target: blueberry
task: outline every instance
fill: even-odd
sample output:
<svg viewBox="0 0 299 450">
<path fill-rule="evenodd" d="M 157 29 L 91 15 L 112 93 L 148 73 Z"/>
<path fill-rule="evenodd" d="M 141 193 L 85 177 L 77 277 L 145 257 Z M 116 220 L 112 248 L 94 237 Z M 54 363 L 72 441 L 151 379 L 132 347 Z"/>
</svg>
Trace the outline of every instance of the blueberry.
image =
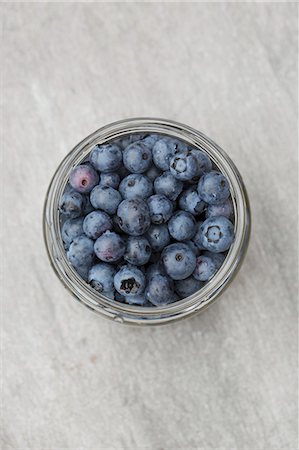
<svg viewBox="0 0 299 450">
<path fill-rule="evenodd" d="M 156 142 L 160 139 L 158 135 L 154 134 L 151 134 L 142 139 L 142 143 L 146 145 L 147 146 L 152 150 Z"/>
<path fill-rule="evenodd" d="M 76 237 L 80 236 L 83 232 L 83 222 L 84 218 L 82 217 L 81 217 L 73 219 L 69 219 L 63 224 L 61 232 L 62 239 L 65 245 L 65 248 L 68 249 L 70 245 Z"/>
<path fill-rule="evenodd" d="M 139 141 L 129 145 L 124 151 L 123 156 L 123 161 L 124 165 L 130 172 L 135 173 L 142 173 L 149 169 L 151 165 L 152 161 L 152 156 L 151 151 L 148 146 Z"/>
<path fill-rule="evenodd" d="M 171 278 L 175 280 L 179 280 L 184 279 L 190 276 L 193 272 L 195 268 L 196 264 L 196 259 L 195 255 L 191 249 L 187 245 L 183 243 L 176 243 L 168 246 L 163 250 L 162 255 L 162 259 L 165 269 L 167 273 Z"/>
<path fill-rule="evenodd" d="M 229 198 L 222 203 L 218 205 L 208 205 L 206 211 L 206 218 L 208 218 L 218 216 L 223 216 L 229 219 L 233 217 L 234 210 L 233 205 L 231 198 Z"/>
<path fill-rule="evenodd" d="M 138 237 L 130 236 L 127 241 L 126 251 L 124 255 L 124 259 L 128 262 L 134 265 L 138 266 L 146 264 L 149 260 L 151 255 L 151 249 L 150 245 L 148 241 L 145 237 Z"/>
<path fill-rule="evenodd" d="M 200 250 L 196 244 L 191 240 L 187 241 L 186 240 L 185 244 L 188 245 L 189 248 L 194 252 L 195 256 L 199 256 L 200 252 Z"/>
<path fill-rule="evenodd" d="M 232 243 L 234 239 L 234 227 L 232 223 L 225 217 L 221 216 L 207 218 L 200 227 L 200 238 L 202 245 L 205 249 L 215 253 L 219 253 L 228 250 Z"/>
<path fill-rule="evenodd" d="M 114 278 L 114 286 L 117 291 L 125 296 L 131 295 L 130 296 L 136 295 L 140 296 L 139 295 L 143 293 L 145 286 L 145 279 L 144 275 L 141 270 L 136 267 L 132 265 L 125 265 L 117 272 Z"/>
<path fill-rule="evenodd" d="M 115 144 L 104 144 L 95 146 L 91 152 L 90 157 L 90 163 L 93 165 L 95 169 L 101 172 L 107 173 L 115 171 L 121 167 L 122 163 L 122 152 L 120 148 Z"/>
<path fill-rule="evenodd" d="M 79 217 L 82 213 L 84 202 L 83 196 L 78 192 L 77 192 L 72 189 L 68 189 L 62 196 L 59 203 L 59 209 L 61 213 L 62 214 L 67 218 L 75 218 Z"/>
<path fill-rule="evenodd" d="M 216 266 L 217 270 L 221 267 L 224 261 L 226 256 L 222 253 L 213 253 L 208 251 L 204 251 L 203 254 L 205 256 L 207 256 L 211 258 L 214 262 Z"/>
<path fill-rule="evenodd" d="M 85 233 L 89 238 L 96 239 L 101 236 L 104 232 L 113 228 L 112 220 L 105 212 L 99 211 L 93 211 L 85 217 L 83 224 L 83 229 Z"/>
<path fill-rule="evenodd" d="M 100 209 L 110 215 L 112 215 L 116 213 L 118 206 L 122 200 L 121 194 L 115 189 L 109 186 L 105 186 L 97 185 L 92 191 L 90 195 L 90 199 L 91 203 L 95 209 Z"/>
<path fill-rule="evenodd" d="M 170 238 L 168 229 L 167 225 L 163 224 L 161 225 L 151 225 L 146 234 L 146 236 L 148 240 L 153 251 L 156 252 L 161 251 L 164 247 L 168 245 L 170 241 Z"/>
<path fill-rule="evenodd" d="M 126 246 L 125 240 L 121 236 L 114 232 L 106 231 L 98 238 L 94 244 L 94 251 L 96 255 L 101 261 L 108 262 L 113 262 L 117 261 L 121 259 L 125 252 Z"/>
<path fill-rule="evenodd" d="M 146 302 L 146 298 L 145 298 L 144 294 L 139 294 L 141 295 L 127 295 L 124 297 L 127 304 L 135 305 L 144 306 Z"/>
<path fill-rule="evenodd" d="M 71 172 L 69 178 L 70 185 L 78 192 L 83 193 L 87 193 L 91 191 L 93 187 L 97 185 L 99 181 L 99 176 L 95 169 L 91 165 L 87 164 L 83 164 L 74 168 Z"/>
<path fill-rule="evenodd" d="M 133 134 L 127 135 L 118 140 L 118 146 L 119 144 L 122 149 L 128 148 L 127 147 L 134 142 L 136 142 L 144 139 L 145 138 L 145 134 L 135 133 Z"/>
<path fill-rule="evenodd" d="M 203 209 L 204 211 L 205 204 L 201 199 L 197 191 L 196 187 L 191 186 L 193 187 L 188 188 L 187 190 L 183 191 L 179 198 L 179 205 L 181 209 L 190 213 L 196 216 L 202 213 Z"/>
<path fill-rule="evenodd" d="M 208 155 L 205 153 L 197 149 L 192 149 L 191 152 L 196 158 L 197 159 L 198 167 L 199 172 L 198 175 L 201 176 L 205 173 L 210 172 L 212 169 L 212 163 Z"/>
<path fill-rule="evenodd" d="M 153 186 L 151 181 L 146 176 L 138 174 L 130 174 L 123 179 L 120 184 L 119 190 L 121 194 L 124 199 L 131 199 L 139 197 L 145 199 L 152 195 L 153 191 Z"/>
<path fill-rule="evenodd" d="M 150 217 L 149 210 L 147 205 L 142 199 L 137 198 L 135 199 L 126 199 L 121 202 L 119 206 L 117 211 L 118 221 L 119 227 L 126 233 L 133 236 L 138 236 L 143 234 L 147 231 L 150 226 Z"/>
<path fill-rule="evenodd" d="M 170 171 L 175 178 L 182 181 L 192 180 L 192 179 L 196 180 L 199 174 L 199 170 L 197 160 L 195 156 L 190 152 L 184 153 L 178 153 L 173 156 L 170 161 Z"/>
<path fill-rule="evenodd" d="M 149 301 L 156 306 L 161 306 L 169 304 L 177 300 L 174 293 L 174 287 L 173 282 L 166 274 L 162 274 L 154 273 L 149 280 L 145 290 L 145 298 Z"/>
<path fill-rule="evenodd" d="M 159 169 L 154 165 L 152 165 L 145 174 L 152 182 L 154 182 L 156 178 L 160 176 L 161 174 L 161 170 Z"/>
<path fill-rule="evenodd" d="M 85 235 L 80 235 L 73 240 L 67 253 L 67 258 L 71 264 L 84 279 L 86 279 L 91 265 L 93 261 L 94 257 L 94 242 Z"/>
<path fill-rule="evenodd" d="M 120 181 L 120 176 L 118 173 L 114 173 L 110 172 L 112 173 L 101 173 L 100 178 L 100 183 L 98 183 L 102 186 L 108 186 L 113 188 L 116 189 L 118 188 Z"/>
<path fill-rule="evenodd" d="M 83 204 L 82 215 L 85 216 L 89 214 L 90 212 L 94 211 L 94 207 L 92 205 L 90 201 L 90 197 L 88 193 L 87 195 L 83 195 Z"/>
<path fill-rule="evenodd" d="M 203 201 L 209 204 L 213 205 L 217 205 L 222 203 L 229 197 L 230 193 L 229 183 L 224 175 L 219 172 L 215 171 L 210 172 L 205 174 L 200 178 L 198 185 L 198 192 Z"/>
<path fill-rule="evenodd" d="M 192 214 L 185 211 L 178 211 L 170 218 L 168 225 L 169 233 L 175 240 L 179 241 L 190 240 L 195 235 L 196 231 L 196 222 Z"/>
<path fill-rule="evenodd" d="M 175 290 L 180 297 L 184 298 L 188 297 L 196 292 L 202 288 L 203 284 L 204 283 L 198 280 L 197 280 L 192 276 L 189 277 L 185 279 L 176 281 L 175 284 Z"/>
<path fill-rule="evenodd" d="M 116 291 L 114 293 L 114 299 L 119 302 L 121 303 L 125 303 L 125 296 Z"/>
<path fill-rule="evenodd" d="M 160 275 L 166 274 L 163 263 L 159 260 L 159 261 L 149 266 L 146 271 L 146 280 L 149 281 L 151 277 L 157 274 Z"/>
<path fill-rule="evenodd" d="M 172 215 L 173 209 L 173 204 L 166 196 L 157 194 L 150 197 L 147 201 L 150 213 L 152 223 L 157 224 L 162 224 L 168 221 Z"/>
<path fill-rule="evenodd" d="M 216 264 L 215 263 L 212 258 L 209 257 L 209 256 L 201 255 L 197 257 L 196 262 L 196 266 L 193 275 L 194 278 L 200 281 L 205 281 L 209 280 L 213 277 L 217 270 Z"/>
<path fill-rule="evenodd" d="M 170 199 L 171 200 L 176 200 L 180 193 L 182 192 L 183 188 L 183 183 L 179 180 L 176 179 L 170 172 L 171 171 L 166 171 L 154 181 L 154 186 L 156 194 L 159 194 L 164 195 Z"/>
<path fill-rule="evenodd" d="M 169 170 L 170 160 L 176 152 L 186 150 L 188 146 L 181 141 L 168 137 L 163 137 L 156 142 L 154 146 L 152 151 L 153 157 L 154 162 L 156 166 L 164 171 Z"/>
<path fill-rule="evenodd" d="M 88 276 L 88 281 L 93 288 L 97 291 L 109 297 L 110 299 L 114 297 L 110 295 L 114 290 L 114 276 L 116 272 L 115 268 L 109 264 L 103 263 L 99 263 L 91 267 Z"/>
<path fill-rule="evenodd" d="M 203 245 L 202 241 L 202 237 L 201 226 L 203 222 L 202 221 L 198 221 L 196 227 L 196 233 L 192 239 L 192 241 L 196 246 L 199 251 L 202 250 L 206 249 L 205 248 Z"/>
</svg>

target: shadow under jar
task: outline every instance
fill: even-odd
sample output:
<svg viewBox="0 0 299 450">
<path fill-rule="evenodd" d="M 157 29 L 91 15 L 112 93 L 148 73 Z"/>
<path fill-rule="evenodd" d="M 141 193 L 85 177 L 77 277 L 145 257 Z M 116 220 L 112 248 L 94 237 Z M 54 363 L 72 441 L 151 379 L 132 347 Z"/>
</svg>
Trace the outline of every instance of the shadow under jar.
<svg viewBox="0 0 299 450">
<path fill-rule="evenodd" d="M 151 118 L 137 118 L 116 122 L 103 127 L 90 135 L 77 145 L 62 161 L 53 177 L 47 192 L 44 208 L 43 223 L 44 238 L 49 258 L 54 270 L 66 288 L 83 304 L 94 311 L 117 322 L 136 325 L 158 325 L 168 323 L 194 314 L 202 311 L 214 301 L 232 280 L 239 268 L 245 255 L 249 240 L 250 232 L 250 210 L 246 190 L 239 172 L 235 165 L 224 151 L 211 140 L 198 131 L 182 124 L 168 120 Z M 134 133 L 151 134 L 159 134 L 179 139 L 192 146 L 207 153 L 213 163 L 221 173 L 225 175 L 230 185 L 230 192 L 234 209 L 234 229 L 235 237 L 223 263 L 212 279 L 205 284 L 199 291 L 188 297 L 165 306 L 159 306 L 149 307 L 125 304 L 109 299 L 95 290 L 79 276 L 67 259 L 61 236 L 61 228 L 59 206 L 59 202 L 68 182 L 70 173 L 72 169 L 87 159 L 90 152 L 96 144 L 103 144 Z"/>
</svg>

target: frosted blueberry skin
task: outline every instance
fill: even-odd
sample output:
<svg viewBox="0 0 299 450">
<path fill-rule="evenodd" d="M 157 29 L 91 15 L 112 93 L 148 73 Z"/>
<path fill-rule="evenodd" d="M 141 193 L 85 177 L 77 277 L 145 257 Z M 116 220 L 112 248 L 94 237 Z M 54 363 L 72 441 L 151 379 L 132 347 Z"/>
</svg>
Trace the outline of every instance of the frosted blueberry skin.
<svg viewBox="0 0 299 450">
<path fill-rule="evenodd" d="M 153 264 L 149 265 L 146 271 L 146 280 L 149 281 L 152 276 L 156 274 L 162 274 L 166 275 L 166 273 L 162 262 L 159 258 L 159 261 Z"/>
<path fill-rule="evenodd" d="M 133 134 L 124 136 L 124 137 L 115 141 L 123 150 L 127 147 L 134 142 L 136 142 L 144 139 L 147 136 L 144 134 L 139 133 L 135 133 Z"/>
<path fill-rule="evenodd" d="M 204 283 L 198 280 L 197 280 L 192 276 L 189 277 L 183 280 L 177 280 L 175 283 L 175 290 L 180 297 L 180 298 L 184 298 L 188 297 L 196 292 L 202 288 Z"/>
<path fill-rule="evenodd" d="M 88 276 L 88 281 L 93 288 L 98 292 L 103 294 L 110 298 L 113 298 L 114 286 L 114 276 L 116 272 L 115 268 L 111 265 L 104 263 L 99 263 L 91 267 Z"/>
<path fill-rule="evenodd" d="M 179 180 L 178 180 L 172 175 L 170 171 L 166 171 L 154 181 L 154 186 L 156 194 L 159 194 L 164 195 L 170 199 L 170 200 L 175 201 L 182 191 L 183 189 L 183 183 Z"/>
<path fill-rule="evenodd" d="M 117 212 L 118 220 L 118 224 L 122 231 L 128 234 L 128 235 L 137 236 L 143 235 L 148 229 L 151 223 L 150 218 L 149 210 L 147 204 L 141 199 L 138 198 L 134 199 L 126 199 L 121 202 L 118 208 Z"/>
<path fill-rule="evenodd" d="M 116 213 L 118 206 L 122 200 L 121 194 L 115 189 L 111 187 L 107 186 L 97 185 L 91 192 L 90 196 L 90 200 L 92 205 L 95 209 L 100 209 L 110 215 L 114 215 Z"/>
<path fill-rule="evenodd" d="M 173 156 L 170 160 L 170 171 L 175 178 L 182 181 L 196 180 L 199 174 L 199 170 L 197 160 L 195 156 L 190 152 L 184 153 L 178 153 Z"/>
<path fill-rule="evenodd" d="M 233 242 L 234 238 L 234 226 L 227 218 L 222 216 L 212 217 L 204 221 L 200 227 L 199 234 L 199 238 L 202 245 L 205 249 L 210 251 L 214 253 L 219 253 L 228 250 Z"/>
<path fill-rule="evenodd" d="M 77 237 L 84 233 L 83 229 L 83 225 L 84 217 L 80 217 L 73 219 L 69 219 L 65 222 L 64 223 L 62 227 L 61 232 L 62 239 L 65 245 L 65 248 L 68 249 L 70 245 L 76 237 Z"/>
<path fill-rule="evenodd" d="M 150 278 L 147 284 L 145 291 L 145 298 L 151 303 L 156 306 L 161 306 L 169 304 L 177 300 L 174 293 L 174 288 L 173 281 L 167 275 L 163 274 L 154 273 Z"/>
<path fill-rule="evenodd" d="M 141 270 L 136 267 L 132 265 L 125 265 L 117 272 L 114 278 L 114 286 L 117 291 L 118 292 L 126 297 L 127 295 L 134 296 L 138 296 L 143 293 L 145 286 L 145 279 L 144 275 Z"/>
<path fill-rule="evenodd" d="M 226 257 L 226 255 L 222 253 L 213 253 L 208 251 L 204 251 L 202 254 L 211 258 L 215 264 L 217 270 L 221 267 Z"/>
<path fill-rule="evenodd" d="M 193 272 L 196 266 L 196 259 L 195 255 L 191 249 L 187 245 L 183 243 L 175 243 L 168 246 L 163 250 L 162 255 L 162 259 L 166 272 L 172 279 L 177 280 L 181 280 L 186 278 L 190 276 Z"/>
<path fill-rule="evenodd" d="M 208 155 L 201 151 L 197 149 L 192 149 L 191 152 L 193 156 L 197 159 L 198 171 L 198 176 L 200 177 L 205 173 L 210 172 L 212 169 L 212 163 Z"/>
<path fill-rule="evenodd" d="M 222 173 L 215 171 L 211 171 L 200 178 L 198 185 L 198 192 L 203 201 L 211 205 L 217 205 L 223 203 L 229 197 L 230 193 L 229 183 L 226 178 Z"/>
<path fill-rule="evenodd" d="M 118 234 L 110 231 L 106 231 L 98 238 L 94 244 L 94 251 L 96 255 L 101 261 L 108 262 L 115 262 L 120 260 L 123 256 L 125 252 L 126 246 L 125 240 Z"/>
<path fill-rule="evenodd" d="M 83 164 L 74 168 L 71 172 L 69 178 L 69 182 L 72 188 L 76 191 L 82 193 L 87 193 L 91 191 L 93 187 L 97 185 L 99 181 L 99 176 L 97 172 L 93 167 L 88 164 Z"/>
<path fill-rule="evenodd" d="M 144 305 L 148 302 L 147 301 L 145 297 L 144 294 L 139 294 L 141 295 L 127 295 L 124 297 L 126 302 L 127 303 L 133 305 L 146 306 Z"/>
<path fill-rule="evenodd" d="M 162 171 L 158 168 L 153 164 L 148 170 L 145 174 L 152 182 L 154 182 L 156 178 L 160 176 L 162 172 L 160 172 Z"/>
<path fill-rule="evenodd" d="M 187 145 L 181 141 L 168 137 L 163 137 L 157 141 L 154 146 L 152 152 L 154 162 L 156 166 L 164 171 L 169 170 L 170 160 L 176 152 L 183 151 L 187 150 Z"/>
<path fill-rule="evenodd" d="M 199 256 L 201 250 L 198 247 L 192 240 L 188 240 L 190 241 L 183 242 L 194 252 L 195 256 Z"/>
<path fill-rule="evenodd" d="M 207 218 L 219 216 L 223 216 L 229 219 L 233 217 L 234 213 L 234 209 L 232 201 L 230 197 L 222 203 L 218 205 L 208 205 L 205 213 L 206 217 Z"/>
<path fill-rule="evenodd" d="M 152 252 L 150 245 L 148 241 L 145 237 L 138 237 L 130 236 L 127 241 L 125 254 L 124 255 L 124 259 L 129 263 L 134 265 L 139 266 L 146 264 L 149 260 Z"/>
<path fill-rule="evenodd" d="M 75 218 L 79 217 L 82 213 L 82 211 L 84 204 L 84 199 L 82 195 L 78 192 L 77 192 L 72 189 L 68 189 L 62 196 L 59 203 L 59 210 L 62 215 L 66 218 Z"/>
<path fill-rule="evenodd" d="M 152 134 L 143 138 L 141 142 L 147 146 L 148 146 L 148 148 L 152 150 L 156 142 L 160 139 L 158 135 Z"/>
<path fill-rule="evenodd" d="M 201 226 L 203 222 L 202 221 L 198 221 L 196 227 L 196 233 L 192 239 L 192 241 L 196 246 L 199 250 L 205 250 L 205 247 L 203 246 L 202 239 L 202 235 Z"/>
<path fill-rule="evenodd" d="M 151 196 L 153 192 L 153 185 L 149 178 L 144 175 L 138 174 L 130 174 L 123 179 L 120 184 L 119 189 L 120 193 L 124 199 L 133 199 L 138 197 L 144 199 L 145 199 Z"/>
<path fill-rule="evenodd" d="M 149 197 L 147 201 L 149 209 L 151 219 L 152 223 L 157 224 L 162 224 L 168 221 L 172 215 L 173 211 L 173 204 L 166 196 L 157 194 Z"/>
<path fill-rule="evenodd" d="M 120 181 L 120 176 L 118 173 L 114 173 L 110 172 L 112 173 L 101 173 L 100 176 L 100 183 L 98 183 L 102 186 L 108 186 L 112 188 L 117 189 L 119 185 Z"/>
<path fill-rule="evenodd" d="M 181 209 L 190 213 L 195 216 L 196 216 L 202 213 L 206 205 L 204 201 L 201 199 L 197 191 L 196 187 L 193 186 L 187 189 L 188 190 L 183 191 L 179 198 L 179 205 Z"/>
<path fill-rule="evenodd" d="M 107 213 L 100 211 L 93 211 L 85 217 L 83 224 L 83 228 L 84 232 L 88 237 L 92 239 L 96 239 L 101 236 L 104 232 L 108 230 L 112 230 L 113 224 L 111 219 Z"/>
<path fill-rule="evenodd" d="M 123 152 L 123 161 L 124 165 L 130 172 L 135 173 L 142 173 L 149 169 L 152 163 L 152 155 L 151 151 L 148 146 L 144 144 L 140 141 L 138 141 L 129 145 Z"/>
<path fill-rule="evenodd" d="M 94 259 L 94 244 L 93 240 L 84 235 L 79 235 L 81 236 L 76 237 L 70 245 L 69 249 L 67 252 L 67 258 L 70 263 L 76 270 L 83 279 L 87 280 L 88 273 Z"/>
<path fill-rule="evenodd" d="M 167 225 L 165 224 L 161 224 L 163 225 L 151 225 L 146 234 L 146 236 L 149 242 L 151 247 L 154 252 L 158 252 L 162 250 L 164 247 L 168 245 L 170 241 L 170 237 Z"/>
<path fill-rule="evenodd" d="M 216 273 L 217 269 L 216 265 L 214 261 L 211 257 L 203 255 L 201 255 L 197 257 L 196 261 L 196 265 L 195 269 L 193 273 L 193 277 L 197 280 L 202 281 L 207 281 L 211 279 L 214 275 Z"/>
<path fill-rule="evenodd" d="M 177 211 L 171 218 L 168 223 L 168 229 L 170 234 L 174 239 L 178 241 L 182 241 L 189 240 L 193 238 L 196 232 L 196 222 L 193 215 L 188 212 L 184 211 Z"/>
<path fill-rule="evenodd" d="M 101 172 L 106 173 L 113 172 L 120 168 L 122 164 L 122 152 L 120 148 L 115 144 L 104 144 L 95 146 L 91 152 L 89 160 L 95 169 Z"/>
</svg>

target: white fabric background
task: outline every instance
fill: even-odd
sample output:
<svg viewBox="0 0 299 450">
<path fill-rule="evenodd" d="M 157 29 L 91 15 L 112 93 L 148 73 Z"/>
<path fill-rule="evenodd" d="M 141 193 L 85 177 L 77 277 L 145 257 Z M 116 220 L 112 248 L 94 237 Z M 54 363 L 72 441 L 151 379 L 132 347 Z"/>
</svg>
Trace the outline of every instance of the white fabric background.
<svg viewBox="0 0 299 450">
<path fill-rule="evenodd" d="M 2 74 L 3 164 L 2 174 L 3 202 L 1 206 L 4 229 L 2 333 L 3 353 L 3 414 L 2 449 L 43 450 L 74 449 L 178 449 L 185 448 L 235 450 L 297 449 L 297 273 L 296 269 L 297 225 L 297 5 L 293 3 L 144 4 L 48 3 L 6 4 L 1 5 L 2 39 L 1 70 Z M 136 116 L 158 116 L 180 121 L 203 131 L 227 151 L 242 172 L 250 196 L 253 219 L 252 239 L 247 258 L 235 281 L 218 302 L 201 315 L 167 327 L 139 329 L 126 327 L 100 318 L 73 301 L 54 274 L 47 259 L 41 235 L 42 206 L 49 181 L 59 162 L 78 141 L 102 125 L 118 119 Z"/>
</svg>

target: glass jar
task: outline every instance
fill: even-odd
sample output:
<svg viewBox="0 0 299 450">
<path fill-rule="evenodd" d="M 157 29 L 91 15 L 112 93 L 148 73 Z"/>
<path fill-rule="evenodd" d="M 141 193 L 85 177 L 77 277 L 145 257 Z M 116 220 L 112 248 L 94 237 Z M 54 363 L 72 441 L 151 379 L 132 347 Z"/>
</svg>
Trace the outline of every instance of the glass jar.
<svg viewBox="0 0 299 450">
<path fill-rule="evenodd" d="M 44 238 L 49 258 L 54 270 L 64 285 L 73 295 L 80 302 L 94 311 L 117 322 L 138 325 L 155 325 L 168 323 L 194 314 L 202 311 L 214 301 L 232 280 L 240 267 L 248 246 L 250 231 L 250 210 L 246 190 L 239 172 L 234 164 L 225 152 L 216 144 L 197 130 L 179 123 L 168 120 L 151 118 L 137 118 L 116 122 L 103 127 L 93 133 L 78 144 L 62 161 L 53 177 L 47 192 L 44 208 L 43 223 Z M 197 292 L 189 297 L 168 305 L 159 307 L 147 307 L 125 304 L 106 298 L 97 292 L 79 276 L 67 260 L 61 236 L 58 206 L 60 198 L 68 181 L 69 174 L 72 169 L 84 160 L 94 146 L 133 133 L 156 133 L 174 137 L 182 140 L 201 150 L 205 151 L 229 181 L 235 216 L 235 239 L 222 266 L 211 280 Z"/>
</svg>

